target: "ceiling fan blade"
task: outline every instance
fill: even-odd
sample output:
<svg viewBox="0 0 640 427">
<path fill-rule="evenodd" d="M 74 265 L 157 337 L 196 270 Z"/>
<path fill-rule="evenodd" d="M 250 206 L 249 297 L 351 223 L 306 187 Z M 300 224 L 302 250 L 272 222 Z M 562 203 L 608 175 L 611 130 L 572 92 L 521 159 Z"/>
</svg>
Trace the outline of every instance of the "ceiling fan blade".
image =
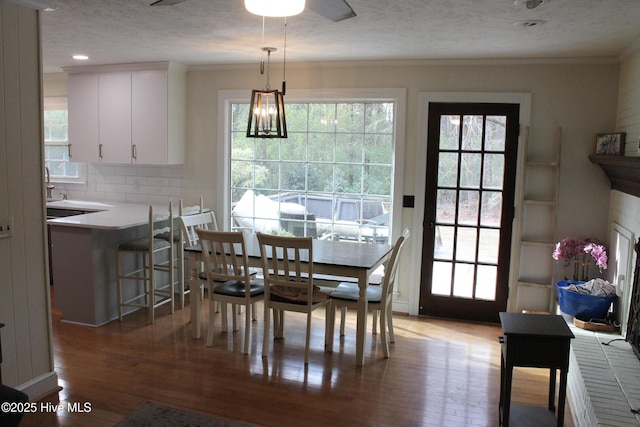
<svg viewBox="0 0 640 427">
<path fill-rule="evenodd" d="M 357 16 L 356 14 L 349 4 L 344 0 L 306 0 L 307 6 L 312 10 L 320 15 L 325 17 L 335 22 L 337 22 Z"/>
<path fill-rule="evenodd" d="M 22 6 L 38 10 L 55 10 L 52 0 L 6 0 L 10 3 L 13 3 Z"/>
<path fill-rule="evenodd" d="M 150 6 L 163 6 L 174 5 L 183 2 L 187 0 L 158 0 L 150 4 Z"/>
</svg>

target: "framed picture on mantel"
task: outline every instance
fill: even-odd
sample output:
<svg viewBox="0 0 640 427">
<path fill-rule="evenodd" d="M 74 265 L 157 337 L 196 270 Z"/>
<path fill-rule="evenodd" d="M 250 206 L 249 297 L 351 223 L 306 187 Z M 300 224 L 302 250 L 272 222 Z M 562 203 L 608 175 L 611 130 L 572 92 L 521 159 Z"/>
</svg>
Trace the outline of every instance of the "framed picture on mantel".
<svg viewBox="0 0 640 427">
<path fill-rule="evenodd" d="M 623 133 L 609 133 L 597 134 L 596 141 L 596 154 L 617 155 L 624 155 L 624 149 L 625 143 L 626 133 L 622 132 Z"/>
</svg>

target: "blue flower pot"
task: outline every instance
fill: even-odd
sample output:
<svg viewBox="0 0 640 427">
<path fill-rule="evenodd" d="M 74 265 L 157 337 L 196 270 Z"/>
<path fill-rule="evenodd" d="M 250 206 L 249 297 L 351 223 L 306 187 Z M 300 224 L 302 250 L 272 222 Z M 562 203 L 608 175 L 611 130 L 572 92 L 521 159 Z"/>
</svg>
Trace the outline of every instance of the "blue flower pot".
<svg viewBox="0 0 640 427">
<path fill-rule="evenodd" d="M 564 280 L 557 283 L 558 299 L 559 306 L 561 311 L 566 314 L 577 318 L 584 321 L 589 321 L 592 319 L 605 319 L 610 306 L 616 297 L 615 295 L 609 296 L 599 296 L 579 293 L 569 290 L 568 287 L 571 284 L 579 284 L 586 283 L 583 281 Z"/>
</svg>

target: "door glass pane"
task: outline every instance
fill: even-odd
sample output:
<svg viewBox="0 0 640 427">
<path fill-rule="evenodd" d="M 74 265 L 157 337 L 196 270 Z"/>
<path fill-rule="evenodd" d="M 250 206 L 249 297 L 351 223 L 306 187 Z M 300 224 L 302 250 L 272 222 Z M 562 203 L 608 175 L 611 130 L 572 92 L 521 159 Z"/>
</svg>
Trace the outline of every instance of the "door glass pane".
<svg viewBox="0 0 640 427">
<path fill-rule="evenodd" d="M 476 293 L 475 298 L 485 300 L 494 301 L 496 296 L 497 278 L 497 266 L 491 266 L 479 265 L 477 269 L 477 276 Z"/>
<path fill-rule="evenodd" d="M 480 225 L 485 226 L 499 226 L 501 221 L 502 199 L 502 192 L 494 192 L 484 191 L 482 194 L 481 219 Z"/>
<path fill-rule="evenodd" d="M 469 298 L 473 297 L 474 264 L 467 264 L 457 263 L 455 266 L 455 273 L 454 280 L 453 295 L 457 297 Z"/>
<path fill-rule="evenodd" d="M 500 189 L 503 187 L 504 167 L 504 155 L 500 154 L 486 154 L 484 157 L 483 188 L 492 189 Z"/>
<path fill-rule="evenodd" d="M 483 262 L 497 264 L 499 248 L 499 236 L 500 234 L 499 229 L 485 229 L 483 228 L 479 230 L 479 246 L 478 261 Z"/>
<path fill-rule="evenodd" d="M 466 225 L 478 225 L 479 205 L 479 191 L 460 191 L 458 210 L 458 223 Z"/>
<path fill-rule="evenodd" d="M 478 153 L 462 153 L 461 158 L 460 181 L 460 187 L 467 188 L 479 188 L 480 184 L 481 165 L 482 159 L 481 155 Z"/>
<path fill-rule="evenodd" d="M 468 115 L 463 117 L 462 150 L 470 150 L 477 151 L 481 150 L 482 145 L 483 127 L 483 116 L 479 115 Z"/>
<path fill-rule="evenodd" d="M 458 153 L 440 153 L 439 157 L 438 172 L 438 187 L 456 187 L 457 183 L 458 167 Z"/>
<path fill-rule="evenodd" d="M 455 221 L 456 190 L 437 190 L 436 213 L 436 223 L 444 223 L 453 224 Z"/>
<path fill-rule="evenodd" d="M 433 263 L 432 286 L 431 294 L 439 295 L 443 295 L 447 296 L 451 294 L 451 282 L 452 264 L 447 262 L 437 262 L 437 261 Z"/>
<path fill-rule="evenodd" d="M 452 149 L 454 150 L 458 148 L 459 144 L 460 116 L 456 115 L 451 116 L 443 115 L 440 121 L 440 137 L 439 146 L 441 150 L 448 150 Z"/>
<path fill-rule="evenodd" d="M 436 239 L 434 248 L 434 257 L 438 259 L 453 260 L 454 227 L 440 225 L 436 225 L 435 236 L 436 234 Z"/>
<path fill-rule="evenodd" d="M 460 227 L 457 232 L 456 247 L 456 260 L 474 262 L 476 261 L 476 252 L 475 254 L 476 247 L 477 231 L 475 228 L 465 227 Z"/>
<path fill-rule="evenodd" d="M 485 151 L 505 151 L 506 125 L 506 116 L 487 116 L 486 125 L 486 134 Z"/>
</svg>

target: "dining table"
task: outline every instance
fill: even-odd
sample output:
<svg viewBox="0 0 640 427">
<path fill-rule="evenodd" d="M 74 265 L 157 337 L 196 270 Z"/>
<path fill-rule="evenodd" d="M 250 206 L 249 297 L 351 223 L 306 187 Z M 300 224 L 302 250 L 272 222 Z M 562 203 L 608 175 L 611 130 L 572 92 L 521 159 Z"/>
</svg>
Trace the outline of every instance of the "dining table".
<svg viewBox="0 0 640 427">
<path fill-rule="evenodd" d="M 386 262 L 392 250 L 392 245 L 368 243 L 353 241 L 342 241 L 313 239 L 313 274 L 324 277 L 330 276 L 343 281 L 350 280 L 358 283 L 359 289 L 359 296 L 357 309 L 356 348 L 356 365 L 364 366 L 364 351 L 366 344 L 366 330 L 368 307 L 366 291 L 371 273 Z M 185 247 L 185 253 L 188 257 L 189 273 L 190 307 L 190 320 L 192 337 L 198 339 L 202 337 L 201 322 L 201 283 L 198 277 L 199 265 L 202 261 L 202 248 L 198 245 Z M 249 267 L 263 268 L 258 240 L 255 234 L 245 232 L 245 246 Z"/>
</svg>

